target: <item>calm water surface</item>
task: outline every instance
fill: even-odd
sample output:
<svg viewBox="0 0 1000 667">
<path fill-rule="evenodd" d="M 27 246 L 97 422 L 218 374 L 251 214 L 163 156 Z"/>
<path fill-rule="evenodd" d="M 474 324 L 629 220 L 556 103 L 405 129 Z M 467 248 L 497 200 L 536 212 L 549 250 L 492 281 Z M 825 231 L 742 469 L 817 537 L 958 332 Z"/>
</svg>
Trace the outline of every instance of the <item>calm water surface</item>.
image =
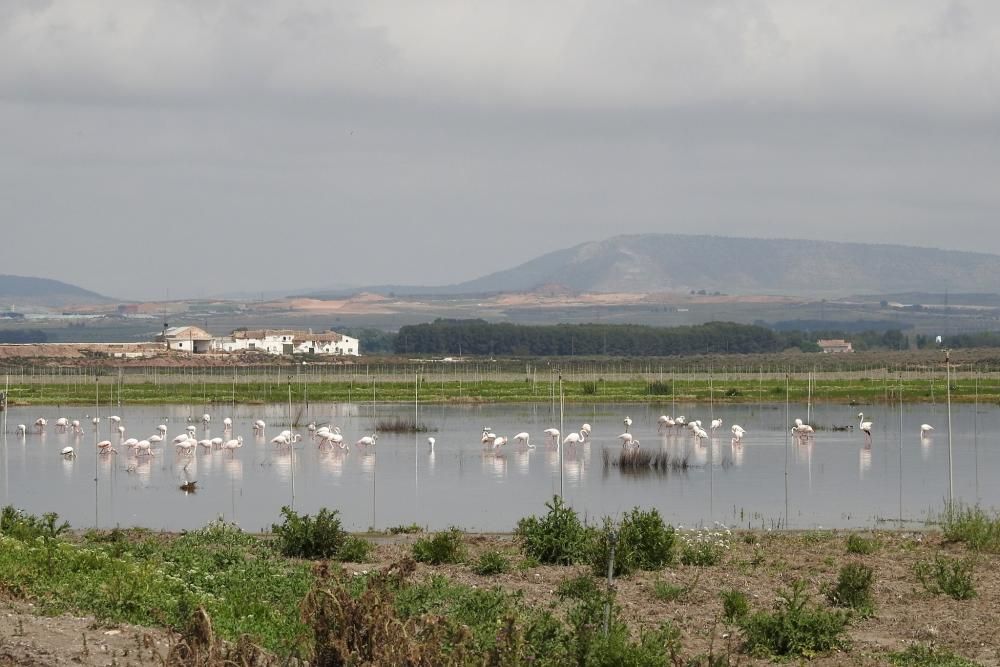
<svg viewBox="0 0 1000 667">
<path fill-rule="evenodd" d="M 905 405 L 901 432 L 899 407 L 818 406 L 811 421 L 820 428 L 813 444 L 798 444 L 788 434 L 784 405 L 715 406 L 714 416 L 725 420 L 717 436 L 698 444 L 686 430 L 657 435 L 656 417 L 672 408 L 641 405 L 566 406 L 564 433 L 587 421 L 594 428 L 589 444 L 565 447 L 561 471 L 559 447 L 545 444 L 542 430 L 558 425 L 559 415 L 548 402 L 533 405 L 422 406 L 419 419 L 434 431 L 416 436 L 381 433 L 375 447 L 351 446 L 349 451 L 320 451 L 302 427 L 303 439 L 292 452 L 274 448 L 269 441 L 289 424 L 288 406 L 141 406 L 116 408 L 129 437 L 146 438 L 166 423 L 168 443 L 195 418 L 199 439 L 222 436 L 222 418 L 234 418 L 233 438 L 242 434 L 246 445 L 232 454 L 219 450 L 186 456 L 166 445 L 151 458 L 130 456 L 122 446 L 117 456 L 98 456 L 95 443 L 106 438 L 119 445 L 105 419 L 96 430 L 90 421 L 94 409 L 41 406 L 9 408 L 0 457 L 3 502 L 37 513 L 55 510 L 75 527 L 141 526 L 169 530 L 196 528 L 220 517 L 254 531 L 277 521 L 282 504 L 310 514 L 325 506 L 338 509 L 349 529 L 383 528 L 413 522 L 436 530 L 454 525 L 473 530 L 510 531 L 520 517 L 544 512 L 544 503 L 564 485 L 566 499 L 586 517 L 613 516 L 634 506 L 657 507 L 669 522 L 689 526 L 719 522 L 742 527 L 868 527 L 882 521 L 920 521 L 941 508 L 949 493 L 947 414 L 944 404 Z M 1000 468 L 1000 408 L 957 404 L 952 408 L 955 498 L 989 507 L 1000 505 L 1000 493 L 992 475 Z M 663 450 L 688 463 L 686 470 L 636 475 L 603 465 L 602 449 L 617 457 L 625 414 L 634 420 L 631 429 L 646 450 Z M 299 421 L 337 424 L 351 443 L 372 431 L 373 411 L 371 404 L 312 404 Z M 484 450 L 479 438 L 484 425 L 505 436 L 528 430 L 535 448 L 507 444 L 501 451 Z M 677 404 L 675 413 L 710 423 L 710 406 Z M 376 417 L 413 417 L 413 405 L 377 405 Z M 56 418 L 80 419 L 85 431 L 81 436 L 56 432 Z M 856 427 L 859 408 L 875 424 L 870 448 Z M 735 422 L 748 430 L 741 447 L 732 445 L 729 428 Z M 264 436 L 254 436 L 251 425 L 258 418 L 269 422 Z M 919 425 L 926 422 L 937 427 L 931 438 L 920 439 Z M 804 405 L 791 405 L 789 418 L 807 418 Z M 197 480 L 197 493 L 184 493 L 178 486 L 188 480 Z M 43 434 L 30 427 L 39 416 L 50 421 Z M 63 459 L 59 453 L 64 446 L 76 447 L 76 459 Z M 19 423 L 30 426 L 26 438 L 14 434 Z M 213 417 L 207 431 L 199 421 L 204 411 Z M 428 434 L 437 440 L 432 452 L 426 443 Z M 830 427 L 849 425 L 855 429 L 837 432 Z"/>
</svg>

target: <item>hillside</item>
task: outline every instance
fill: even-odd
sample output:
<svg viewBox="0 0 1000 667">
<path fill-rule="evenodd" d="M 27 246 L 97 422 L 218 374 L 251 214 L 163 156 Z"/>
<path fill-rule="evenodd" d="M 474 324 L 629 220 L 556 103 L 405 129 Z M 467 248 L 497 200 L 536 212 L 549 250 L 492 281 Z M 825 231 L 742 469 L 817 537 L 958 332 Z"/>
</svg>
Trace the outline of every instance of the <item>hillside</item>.
<svg viewBox="0 0 1000 667">
<path fill-rule="evenodd" d="M 752 294 L 843 297 L 854 294 L 931 293 L 997 293 L 1000 282 L 1000 256 L 987 254 L 896 245 L 777 239 L 760 239 L 668 234 L 621 235 L 552 252 L 511 268 L 461 283 L 441 286 L 383 285 L 311 292 L 305 296 L 316 298 L 340 298 L 361 291 L 380 294 L 437 296 L 526 292 L 563 287 L 572 292 L 619 292 L 638 293 L 701 290 L 737 295 Z"/>
<path fill-rule="evenodd" d="M 7 275 L 0 275 L 0 307 L 4 309 L 26 305 L 58 308 L 71 305 L 108 303 L 113 300 L 99 294 L 60 281 L 42 278 Z"/>
<path fill-rule="evenodd" d="M 703 290 L 739 294 L 752 293 L 828 295 L 922 291 L 935 292 L 995 292 L 1000 282 L 1000 256 L 904 246 L 796 240 L 735 238 L 665 234 L 619 236 L 550 253 L 516 267 L 450 287 L 455 293 L 469 293 L 530 290 L 547 283 L 558 283 L 576 291 L 613 292 L 645 292 Z"/>
</svg>

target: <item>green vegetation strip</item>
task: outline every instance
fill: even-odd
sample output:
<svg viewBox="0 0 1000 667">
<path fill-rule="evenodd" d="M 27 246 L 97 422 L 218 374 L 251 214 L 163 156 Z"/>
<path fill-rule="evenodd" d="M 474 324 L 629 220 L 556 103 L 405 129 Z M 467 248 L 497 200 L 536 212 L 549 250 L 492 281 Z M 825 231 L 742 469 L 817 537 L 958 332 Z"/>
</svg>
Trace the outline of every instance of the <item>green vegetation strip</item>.
<svg viewBox="0 0 1000 667">
<path fill-rule="evenodd" d="M 414 382 L 378 382 L 362 384 L 346 381 L 291 383 L 188 383 L 125 383 L 118 387 L 103 385 L 100 396 L 105 403 L 111 398 L 123 404 L 183 403 L 188 404 L 244 404 L 324 402 L 414 402 L 415 392 Z M 564 381 L 561 388 L 567 401 L 579 403 L 642 402 L 666 404 L 672 401 L 735 403 L 775 402 L 786 399 L 785 380 L 741 380 L 713 381 L 699 379 L 668 381 Z M 789 380 L 787 391 L 790 401 L 805 401 L 810 395 L 814 402 L 859 403 L 898 403 L 901 393 L 903 402 L 921 402 L 944 399 L 948 388 L 944 379 L 895 381 L 878 379 L 839 379 L 818 374 L 813 381 L 811 391 L 807 380 Z M 558 386 L 526 379 L 522 381 L 421 382 L 418 396 L 420 403 L 518 403 L 551 401 Z M 63 404 L 92 405 L 98 397 L 93 384 L 66 381 L 11 386 L 9 396 L 11 405 Z M 954 402 L 1000 403 L 1000 383 L 994 379 L 980 381 L 964 378 L 952 381 L 951 396 Z"/>
</svg>

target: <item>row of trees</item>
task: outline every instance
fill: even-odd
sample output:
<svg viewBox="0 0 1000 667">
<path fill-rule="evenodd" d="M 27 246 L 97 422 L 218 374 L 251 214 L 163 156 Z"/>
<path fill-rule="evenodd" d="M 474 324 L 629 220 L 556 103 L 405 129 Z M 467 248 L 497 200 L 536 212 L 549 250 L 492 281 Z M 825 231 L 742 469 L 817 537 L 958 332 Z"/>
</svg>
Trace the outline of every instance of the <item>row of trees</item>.
<svg viewBox="0 0 1000 667">
<path fill-rule="evenodd" d="M 0 344 L 20 344 L 43 343 L 48 342 L 48 337 L 43 331 L 35 329 L 12 329 L 10 330 L 0 330 Z"/>
<path fill-rule="evenodd" d="M 897 329 L 848 333 L 836 330 L 818 331 L 777 331 L 761 325 L 748 325 L 729 322 L 712 322 L 701 325 L 665 328 L 639 325 L 567 324 L 540 326 L 500 323 L 492 324 L 480 319 L 469 320 L 439 319 L 431 323 L 403 326 L 395 337 L 394 350 L 397 354 L 555 356 L 665 356 L 689 354 L 761 353 L 778 352 L 793 348 L 808 352 L 819 352 L 816 340 L 826 338 L 848 338 L 857 350 L 878 349 L 902 350 L 909 348 L 909 338 Z M 1000 336 L 994 336 L 995 344 L 1000 346 Z"/>
<path fill-rule="evenodd" d="M 702 325 L 667 328 L 635 325 L 571 324 L 536 326 L 501 323 L 492 324 L 482 320 L 462 320 L 438 319 L 431 323 L 405 326 L 400 329 L 395 342 L 395 352 L 401 354 L 557 356 L 573 355 L 660 356 L 705 353 L 756 353 L 781 351 L 789 346 L 784 336 L 764 327 L 726 322 L 714 322 Z"/>
</svg>

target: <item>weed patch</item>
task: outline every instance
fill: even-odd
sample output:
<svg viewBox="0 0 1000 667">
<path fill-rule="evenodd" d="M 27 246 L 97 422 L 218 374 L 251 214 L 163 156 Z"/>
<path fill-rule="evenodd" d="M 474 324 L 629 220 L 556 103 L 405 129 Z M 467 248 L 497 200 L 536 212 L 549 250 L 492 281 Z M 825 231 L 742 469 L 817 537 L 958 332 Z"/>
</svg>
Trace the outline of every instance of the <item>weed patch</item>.
<svg viewBox="0 0 1000 667">
<path fill-rule="evenodd" d="M 446 531 L 437 533 L 432 536 L 419 539 L 414 543 L 412 551 L 414 559 L 418 562 L 422 562 L 434 565 L 449 563 L 458 563 L 465 559 L 465 548 L 463 542 L 463 534 L 460 529 L 453 527 Z"/>
<path fill-rule="evenodd" d="M 787 590 L 780 594 L 777 608 L 772 612 L 758 612 L 744 618 L 741 624 L 745 637 L 746 648 L 751 654 L 763 656 L 800 656 L 807 657 L 842 646 L 844 641 L 842 636 L 847 626 L 848 616 L 846 612 L 826 610 L 811 604 L 803 581 L 797 581 Z"/>
<path fill-rule="evenodd" d="M 915 566 L 915 574 L 927 592 L 937 595 L 946 594 L 957 600 L 966 600 L 976 596 L 976 592 L 973 579 L 974 560 L 970 559 L 954 559 L 938 554 L 932 560 L 918 562 Z"/>
<path fill-rule="evenodd" d="M 573 509 L 565 505 L 561 498 L 554 496 L 551 502 L 545 504 L 550 509 L 545 517 L 539 518 L 534 516 L 523 518 L 518 522 L 515 533 L 520 542 L 525 555 L 545 564 L 568 565 L 578 562 L 586 555 L 589 538 L 588 532 Z"/>
<path fill-rule="evenodd" d="M 874 599 L 871 591 L 874 581 L 874 571 L 869 567 L 860 563 L 848 563 L 840 569 L 838 580 L 826 592 L 827 599 L 835 606 L 846 607 L 855 610 L 863 617 L 871 616 L 874 612 Z"/>
</svg>

